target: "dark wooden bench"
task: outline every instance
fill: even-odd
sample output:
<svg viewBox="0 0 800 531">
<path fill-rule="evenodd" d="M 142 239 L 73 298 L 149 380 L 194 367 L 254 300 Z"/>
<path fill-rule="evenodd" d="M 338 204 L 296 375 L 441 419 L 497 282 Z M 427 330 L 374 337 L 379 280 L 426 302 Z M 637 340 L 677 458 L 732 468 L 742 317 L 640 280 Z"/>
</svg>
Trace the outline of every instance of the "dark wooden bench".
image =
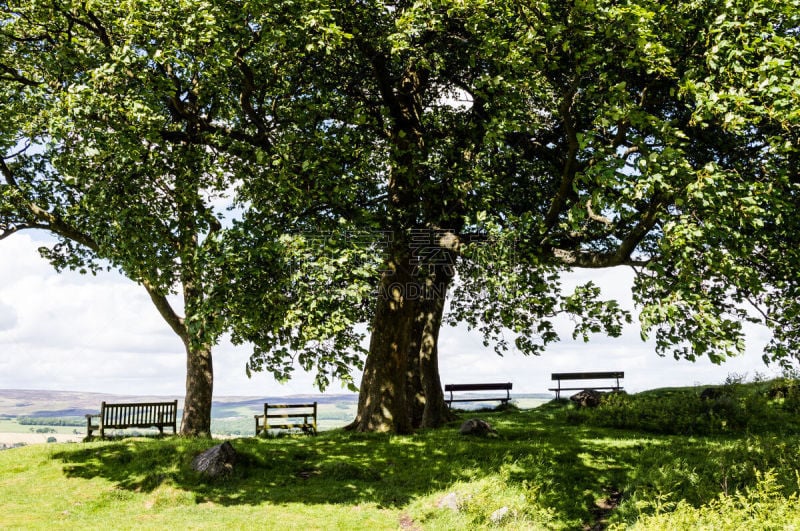
<svg viewBox="0 0 800 531">
<path fill-rule="evenodd" d="M 177 422 L 178 400 L 170 402 L 138 403 L 128 403 L 110 404 L 105 401 L 101 403 L 100 413 L 93 415 L 87 414 L 87 438 L 91 438 L 93 431 L 99 430 L 101 438 L 105 436 L 105 429 L 158 428 L 160 435 L 164 435 L 164 428 L 171 427 L 174 435 L 177 431 Z M 93 424 L 93 419 L 97 419 L 97 423 Z"/>
<path fill-rule="evenodd" d="M 620 385 L 619 380 L 624 378 L 624 372 L 620 371 L 612 371 L 608 372 L 591 372 L 569 373 L 552 373 L 552 379 L 558 382 L 557 387 L 548 389 L 556 393 L 556 399 L 560 399 L 560 395 L 561 391 L 580 391 L 588 389 L 601 390 L 610 390 L 619 391 L 623 388 Z M 562 387 L 561 381 L 584 380 L 609 380 L 611 379 L 615 380 L 615 385 L 602 386 Z"/>
<path fill-rule="evenodd" d="M 489 383 L 467 384 L 449 384 L 445 385 L 445 391 L 450 393 L 449 399 L 445 398 L 450 408 L 453 402 L 467 402 L 490 401 L 499 401 L 503 404 L 507 404 L 510 399 L 510 392 L 513 383 L 507 382 L 505 383 Z M 453 392 L 489 391 L 502 391 L 506 391 L 506 395 L 498 397 L 484 397 L 482 396 L 457 399 L 453 397 Z"/>
<path fill-rule="evenodd" d="M 317 402 L 306 404 L 274 404 L 264 403 L 264 413 L 260 415 L 255 415 L 255 433 L 257 437 L 261 431 L 266 431 L 272 429 L 300 429 L 304 432 L 309 434 L 316 435 L 317 431 Z M 271 422 L 270 419 L 283 419 L 283 422 Z M 278 413 L 270 413 L 269 409 L 282 411 Z M 289 422 L 289 419 L 296 419 L 296 421 Z"/>
</svg>

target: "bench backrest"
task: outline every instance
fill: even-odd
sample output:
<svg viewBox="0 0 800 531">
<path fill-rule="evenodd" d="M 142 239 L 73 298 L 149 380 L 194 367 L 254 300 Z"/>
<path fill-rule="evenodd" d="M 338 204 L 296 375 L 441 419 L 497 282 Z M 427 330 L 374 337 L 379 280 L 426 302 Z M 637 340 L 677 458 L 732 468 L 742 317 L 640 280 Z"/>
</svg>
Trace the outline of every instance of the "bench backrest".
<svg viewBox="0 0 800 531">
<path fill-rule="evenodd" d="M 256 436 L 261 430 L 278 429 L 286 429 L 299 428 L 309 433 L 313 434 L 317 434 L 317 402 L 302 404 L 276 404 L 264 403 L 264 415 L 255 415 L 255 426 Z M 283 419 L 283 421 L 271 422 L 270 419 Z M 277 412 L 270 413 L 270 411 L 281 410 Z"/>
<path fill-rule="evenodd" d="M 503 390 L 512 390 L 512 382 L 507 382 L 505 383 L 492 383 L 470 384 L 445 384 L 445 392 L 460 391 L 480 391 Z"/>
<path fill-rule="evenodd" d="M 552 373 L 552 380 L 572 380 L 591 379 L 620 378 L 624 378 L 624 372 L 620 371 L 614 371 L 610 372 L 593 372 L 571 373 Z"/>
<path fill-rule="evenodd" d="M 314 403 L 304 404 L 274 404 L 264 403 L 264 416 L 267 418 L 295 418 L 312 416 L 316 419 L 317 404 L 315 401 Z M 280 409 L 285 411 L 279 413 L 267 413 L 271 409 Z"/>
<path fill-rule="evenodd" d="M 109 404 L 102 401 L 101 408 L 101 415 L 103 426 L 110 426 L 145 427 L 160 425 L 173 425 L 177 423 L 177 400 L 170 402 L 146 403 L 135 403 Z"/>
</svg>

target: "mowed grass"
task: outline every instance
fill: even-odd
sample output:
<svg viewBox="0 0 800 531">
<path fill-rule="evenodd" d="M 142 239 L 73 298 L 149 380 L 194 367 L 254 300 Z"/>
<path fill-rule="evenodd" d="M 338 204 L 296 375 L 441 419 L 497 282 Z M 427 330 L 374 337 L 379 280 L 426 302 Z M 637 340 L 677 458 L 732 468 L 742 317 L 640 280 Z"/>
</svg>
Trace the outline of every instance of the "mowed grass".
<svg viewBox="0 0 800 531">
<path fill-rule="evenodd" d="M 772 433 L 766 423 L 760 433 L 740 431 L 688 436 L 597 426 L 576 414 L 572 405 L 554 402 L 535 409 L 463 413 L 463 418 L 481 417 L 497 428 L 497 437 L 480 438 L 459 435 L 460 420 L 444 428 L 405 436 L 357 434 L 335 430 L 314 437 L 240 438 L 231 441 L 239 456 L 233 474 L 225 480 L 208 481 L 190 469 L 193 456 L 221 441 L 182 439 L 127 439 L 87 443 L 36 445 L 0 452 L 0 528 L 97 529 L 463 529 L 498 528 L 519 529 L 590 529 L 639 527 L 645 529 L 682 529 L 705 526 L 720 529 L 782 528 L 800 524 L 800 506 L 797 502 L 800 435 L 783 431 Z M 697 389 L 669 391 L 678 400 L 699 400 Z"/>
</svg>

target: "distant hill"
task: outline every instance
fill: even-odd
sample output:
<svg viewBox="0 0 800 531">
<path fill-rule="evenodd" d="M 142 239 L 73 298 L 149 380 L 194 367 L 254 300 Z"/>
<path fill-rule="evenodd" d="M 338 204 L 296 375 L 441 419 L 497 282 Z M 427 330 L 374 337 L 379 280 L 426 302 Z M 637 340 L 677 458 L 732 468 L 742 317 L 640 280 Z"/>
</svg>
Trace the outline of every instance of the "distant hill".
<svg viewBox="0 0 800 531">
<path fill-rule="evenodd" d="M 101 402 L 137 402 L 178 400 L 182 409 L 183 396 L 132 395 L 65 391 L 0 389 L 0 416 L 9 417 L 66 417 L 97 413 Z M 342 407 L 356 406 L 358 398 L 356 394 L 303 394 L 284 396 L 217 396 L 212 403 L 212 414 L 214 418 L 233 416 L 240 416 L 244 410 L 260 411 L 264 402 L 289 403 L 296 403 L 316 401 L 321 405 L 327 404 Z M 521 407 L 532 407 L 527 403 L 531 398 L 536 401 L 553 398 L 551 394 L 512 394 L 512 399 L 521 402 Z M 482 406 L 478 403 L 470 406 L 464 403 L 463 407 Z"/>
<path fill-rule="evenodd" d="M 65 391 L 35 390 L 0 389 L 0 416 L 17 417 L 17 416 L 46 417 L 79 416 L 98 412 L 101 401 L 112 402 L 167 401 L 177 399 L 182 408 L 183 396 L 129 395 Z M 215 398 L 211 408 L 221 413 L 243 407 L 258 409 L 266 402 L 299 402 L 316 401 L 321 404 L 330 403 L 357 403 L 357 394 L 307 395 L 275 396 L 223 396 Z"/>
</svg>

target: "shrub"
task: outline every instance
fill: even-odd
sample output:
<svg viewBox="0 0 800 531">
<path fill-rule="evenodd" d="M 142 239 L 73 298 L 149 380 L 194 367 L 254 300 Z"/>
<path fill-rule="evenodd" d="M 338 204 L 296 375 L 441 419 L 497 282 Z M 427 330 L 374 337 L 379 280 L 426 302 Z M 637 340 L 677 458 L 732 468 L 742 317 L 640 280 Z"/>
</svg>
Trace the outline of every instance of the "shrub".
<svg viewBox="0 0 800 531">
<path fill-rule="evenodd" d="M 649 431 L 653 433 L 683 435 L 706 435 L 745 432 L 756 433 L 767 430 L 789 433 L 800 432 L 796 413 L 800 412 L 800 386 L 796 380 L 763 382 L 747 384 L 742 383 L 742 377 L 734 375 L 727 378 L 724 385 L 702 391 L 698 389 L 661 389 L 633 395 L 618 393 L 605 394 L 597 408 L 580 408 L 571 405 L 566 411 L 566 420 L 571 423 L 583 423 L 598 426 Z"/>
<path fill-rule="evenodd" d="M 709 529 L 737 531 L 741 529 L 793 529 L 800 526 L 800 501 L 796 492 L 786 497 L 781 492 L 783 488 L 778 482 L 773 471 L 757 474 L 757 483 L 752 487 L 731 495 L 722 494 L 717 498 L 699 507 L 694 507 L 683 500 L 674 505 L 674 511 L 669 507 L 652 515 L 643 515 L 633 524 L 634 529 L 658 530 L 663 529 Z M 623 529 L 621 524 L 610 526 L 610 529 Z"/>
</svg>

